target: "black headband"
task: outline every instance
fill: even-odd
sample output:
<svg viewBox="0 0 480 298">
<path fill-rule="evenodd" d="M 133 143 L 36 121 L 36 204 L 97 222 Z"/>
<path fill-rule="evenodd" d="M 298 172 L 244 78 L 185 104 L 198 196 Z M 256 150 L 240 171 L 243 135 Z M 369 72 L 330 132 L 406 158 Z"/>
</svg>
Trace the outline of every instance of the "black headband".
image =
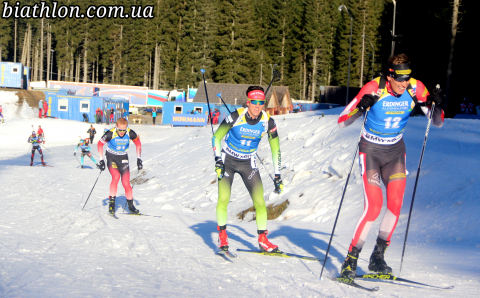
<svg viewBox="0 0 480 298">
<path fill-rule="evenodd" d="M 410 79 L 412 71 L 409 63 L 405 64 L 390 64 L 389 67 L 388 72 L 388 76 L 392 77 L 393 78 L 397 81 L 406 81 Z"/>
</svg>

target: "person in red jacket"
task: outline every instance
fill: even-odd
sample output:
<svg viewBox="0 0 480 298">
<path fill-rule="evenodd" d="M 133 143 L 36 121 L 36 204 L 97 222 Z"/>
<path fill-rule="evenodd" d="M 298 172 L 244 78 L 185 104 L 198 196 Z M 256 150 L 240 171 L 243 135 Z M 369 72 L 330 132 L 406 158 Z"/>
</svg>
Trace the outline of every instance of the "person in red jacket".
<svg viewBox="0 0 480 298">
<path fill-rule="evenodd" d="M 44 132 L 40 125 L 39 125 L 37 133 L 38 137 L 42 140 L 43 144 L 45 143 L 45 137 Z"/>
<path fill-rule="evenodd" d="M 44 118 L 47 118 L 48 106 L 47 100 L 46 100 L 43 102 L 43 106 Z"/>
<path fill-rule="evenodd" d="M 220 113 L 218 109 L 215 109 L 213 113 L 213 119 L 212 124 L 218 124 L 218 120 L 219 120 Z"/>
</svg>

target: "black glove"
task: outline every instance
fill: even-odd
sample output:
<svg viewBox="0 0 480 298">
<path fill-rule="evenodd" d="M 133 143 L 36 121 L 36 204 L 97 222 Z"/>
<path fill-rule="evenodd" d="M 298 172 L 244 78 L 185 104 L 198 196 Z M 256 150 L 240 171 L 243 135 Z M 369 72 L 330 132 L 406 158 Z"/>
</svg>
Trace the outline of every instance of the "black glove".
<svg viewBox="0 0 480 298">
<path fill-rule="evenodd" d="M 274 192 L 278 194 L 281 194 L 283 190 L 284 184 L 283 186 L 283 182 L 281 178 L 281 175 L 275 175 L 274 182 L 275 188 Z"/>
<path fill-rule="evenodd" d="M 76 152 L 74 152 L 74 156 L 76 156 Z"/>
<path fill-rule="evenodd" d="M 443 101 L 444 96 L 443 91 L 439 88 L 437 88 L 432 91 L 427 100 L 427 104 L 430 105 L 433 101 L 435 104 L 436 105 L 440 105 Z"/>
<path fill-rule="evenodd" d="M 143 168 L 142 160 L 139 158 L 137 158 L 137 166 L 138 170 L 142 170 Z"/>
<path fill-rule="evenodd" d="M 221 180 L 223 178 L 225 170 L 223 161 L 221 157 L 215 157 L 215 162 L 216 160 L 215 166 L 215 170 L 217 174 L 218 180 Z"/>
<path fill-rule="evenodd" d="M 102 171 L 104 171 L 106 167 L 105 164 L 104 160 L 100 160 L 99 165 L 99 169 Z"/>
<path fill-rule="evenodd" d="M 358 107 L 361 112 L 363 112 L 375 104 L 375 96 L 374 96 L 370 94 L 365 94 L 360 101 L 357 107 Z"/>
</svg>

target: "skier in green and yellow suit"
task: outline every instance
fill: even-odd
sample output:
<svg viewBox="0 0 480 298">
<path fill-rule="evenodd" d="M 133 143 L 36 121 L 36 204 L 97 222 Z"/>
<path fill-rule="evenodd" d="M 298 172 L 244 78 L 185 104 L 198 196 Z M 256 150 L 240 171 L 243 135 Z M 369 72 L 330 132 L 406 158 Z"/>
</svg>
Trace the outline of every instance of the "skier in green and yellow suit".
<svg viewBox="0 0 480 298">
<path fill-rule="evenodd" d="M 243 180 L 252 198 L 256 213 L 256 218 L 259 246 L 262 251 L 277 252 L 279 247 L 269 242 L 266 236 L 268 232 L 266 228 L 267 218 L 263 186 L 256 162 L 255 156 L 259 143 L 264 135 L 268 133 L 268 139 L 270 144 L 275 172 L 275 191 L 280 194 L 283 189 L 283 183 L 280 176 L 281 162 L 281 154 L 279 144 L 279 139 L 275 122 L 267 112 L 263 111 L 265 103 L 265 96 L 263 88 L 258 86 L 250 86 L 246 92 L 248 99 L 246 108 L 241 108 L 228 115 L 216 131 L 212 139 L 212 144 L 215 155 L 215 168 L 218 179 L 218 201 L 216 210 L 219 235 L 219 249 L 228 251 L 228 239 L 226 231 L 227 215 L 227 206 L 230 199 L 231 187 L 235 173 L 239 173 Z M 221 140 L 225 137 L 223 147 Z"/>
</svg>

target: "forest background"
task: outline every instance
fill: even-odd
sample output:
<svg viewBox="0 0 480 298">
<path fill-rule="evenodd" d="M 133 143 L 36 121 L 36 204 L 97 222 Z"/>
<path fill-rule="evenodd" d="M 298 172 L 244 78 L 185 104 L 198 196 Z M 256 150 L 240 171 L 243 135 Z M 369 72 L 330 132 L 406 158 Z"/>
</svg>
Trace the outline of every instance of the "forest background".
<svg viewBox="0 0 480 298">
<path fill-rule="evenodd" d="M 202 79 L 200 69 L 205 68 L 208 82 L 254 84 L 269 84 L 274 66 L 283 75 L 276 84 L 289 86 L 292 97 L 296 99 L 319 101 L 320 86 L 347 86 L 350 30 L 350 17 L 345 11 L 340 12 L 338 8 L 345 4 L 353 20 L 350 87 L 360 87 L 384 70 L 392 49 L 392 33 L 394 6 L 393 0 L 161 0 L 154 1 L 136 0 L 104 0 L 100 2 L 89 0 L 59 0 L 57 5 L 78 5 L 84 9 L 91 5 L 124 5 L 129 13 L 131 5 L 142 6 L 153 5 L 153 18 L 135 19 L 86 19 L 16 19 L 12 17 L 0 19 L 0 60 L 5 61 L 16 61 L 32 67 L 32 80 L 57 80 L 147 86 L 152 89 L 184 89 L 198 86 Z M 474 65 L 468 66 L 473 57 L 474 29 L 479 27 L 474 22 L 473 1 L 459 0 L 396 0 L 395 43 L 394 54 L 407 53 L 412 59 L 413 77 L 425 83 L 429 89 L 439 83 L 447 94 L 447 117 L 456 113 L 463 98 L 468 96 L 473 102 Z M 32 5 L 40 1 L 20 1 L 22 5 Z M 372 70 L 372 45 L 375 49 L 374 66 Z M 51 7 L 53 1 L 44 1 Z M 12 6 L 18 1 L 8 1 Z"/>
</svg>

